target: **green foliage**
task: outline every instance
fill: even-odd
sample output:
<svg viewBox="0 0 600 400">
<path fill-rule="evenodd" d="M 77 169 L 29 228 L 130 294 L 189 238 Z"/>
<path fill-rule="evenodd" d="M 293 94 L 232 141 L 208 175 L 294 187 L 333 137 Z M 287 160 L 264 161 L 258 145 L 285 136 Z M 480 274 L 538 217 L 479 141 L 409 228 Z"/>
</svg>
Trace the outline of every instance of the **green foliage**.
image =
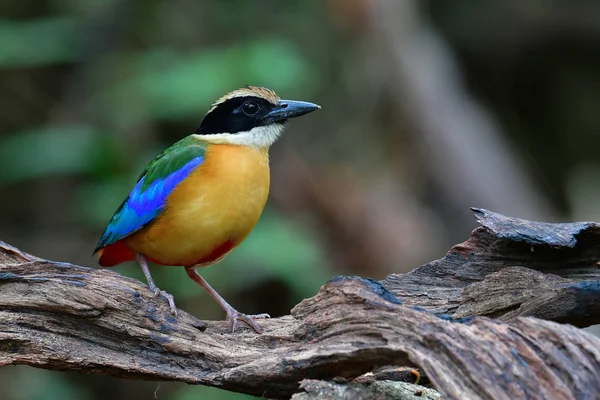
<svg viewBox="0 0 600 400">
<path fill-rule="evenodd" d="M 9 386 L 2 389 L 2 399 L 6 396 L 14 400 L 88 400 L 94 398 L 83 388 L 74 384 L 68 379 L 66 375 L 59 372 L 40 370 L 24 367 L 20 367 L 14 374 L 13 380 Z"/>
<path fill-rule="evenodd" d="M 178 119 L 185 116 L 200 117 L 214 100 L 227 92 L 248 84 L 272 87 L 282 92 L 292 89 L 302 89 L 301 91 L 311 91 L 318 82 L 311 78 L 311 69 L 306 61 L 290 43 L 271 39 L 263 39 L 228 47 L 198 51 L 185 54 L 172 49 L 158 48 L 141 53 L 123 55 L 127 60 L 130 73 L 126 76 L 118 78 L 101 91 L 91 104 L 94 110 L 100 110 L 120 122 L 121 126 L 128 126 L 149 119 Z M 104 65 L 103 70 L 117 67 L 125 60 L 111 60 L 111 65 Z"/>
<path fill-rule="evenodd" d="M 220 390 L 215 388 L 187 386 L 182 388 L 175 393 L 174 400 L 198 400 L 202 399 L 219 400 L 248 400 L 257 399 L 257 397 Z"/>
<path fill-rule="evenodd" d="M 233 253 L 226 260 L 235 275 L 241 277 L 235 285 L 245 285 L 254 281 L 262 279 L 266 276 L 282 281 L 293 290 L 295 297 L 299 300 L 306 297 L 313 296 L 318 288 L 332 276 L 333 272 L 320 246 L 319 237 L 305 227 L 295 223 L 285 216 L 267 208 L 250 237 Z"/>
<path fill-rule="evenodd" d="M 16 132 L 0 141 L 0 186 L 24 180 L 37 178 L 52 174 L 75 174 L 92 173 L 96 167 L 106 161 L 101 158 L 102 152 L 109 144 L 100 132 L 88 126 L 67 126 L 61 127 L 49 126 L 36 130 L 21 132 Z"/>
<path fill-rule="evenodd" d="M 72 211 L 77 219 L 83 224 L 93 227 L 98 230 L 102 229 L 109 221 L 113 214 L 135 185 L 135 178 L 132 174 L 131 176 L 116 176 L 109 179 L 101 179 L 83 184 L 78 189 L 76 195 L 78 208 Z"/>
<path fill-rule="evenodd" d="M 0 20 L 0 67 L 27 67 L 66 62 L 76 60 L 79 54 L 79 43 L 80 37 L 77 33 L 78 25 L 76 20 L 64 17 L 48 18 L 23 22 Z"/>
</svg>

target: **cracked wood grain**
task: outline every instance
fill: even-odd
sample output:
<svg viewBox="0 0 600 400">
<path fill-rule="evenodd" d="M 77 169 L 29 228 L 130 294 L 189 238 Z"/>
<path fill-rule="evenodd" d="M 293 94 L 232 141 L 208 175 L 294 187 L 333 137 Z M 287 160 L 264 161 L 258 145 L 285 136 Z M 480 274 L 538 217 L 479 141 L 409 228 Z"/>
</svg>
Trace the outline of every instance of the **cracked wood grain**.
<svg viewBox="0 0 600 400">
<path fill-rule="evenodd" d="M 403 275 L 392 275 L 381 283 L 359 277 L 338 277 L 327 282 L 314 297 L 300 302 L 289 315 L 262 322 L 266 333 L 260 336 L 245 328 L 231 334 L 227 322 L 201 321 L 181 310 L 175 319 L 164 302 L 154 298 L 146 285 L 117 273 L 40 259 L 0 243 L 0 365 L 21 364 L 42 368 L 104 374 L 133 379 L 183 381 L 272 398 L 287 398 L 300 391 L 299 384 L 306 379 L 349 381 L 382 366 L 419 367 L 445 399 L 553 399 L 594 398 L 600 391 L 600 339 L 579 329 L 539 318 L 585 325 L 598 321 L 597 286 L 598 225 L 592 223 L 552 225 L 512 219 L 482 210 L 475 211 L 484 226 L 475 230 L 470 240 L 452 249 L 446 257 Z"/>
<path fill-rule="evenodd" d="M 482 226 L 474 230 L 469 240 L 453 247 L 445 257 L 422 266 L 406 274 L 392 274 L 381 283 L 400 299 L 411 305 L 422 307 L 437 314 L 444 314 L 457 318 L 472 316 L 486 316 L 509 321 L 519 316 L 533 316 L 583 327 L 600 323 L 600 224 L 591 222 L 560 224 L 542 223 L 507 217 L 484 209 L 472 209 Z"/>
</svg>

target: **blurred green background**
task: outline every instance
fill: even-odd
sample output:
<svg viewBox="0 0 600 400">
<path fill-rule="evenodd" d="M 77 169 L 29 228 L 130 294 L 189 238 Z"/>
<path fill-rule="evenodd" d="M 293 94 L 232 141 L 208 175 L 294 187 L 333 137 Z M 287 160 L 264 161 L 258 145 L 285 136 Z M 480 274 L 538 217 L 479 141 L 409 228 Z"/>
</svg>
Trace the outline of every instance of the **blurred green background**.
<svg viewBox="0 0 600 400">
<path fill-rule="evenodd" d="M 489 0 L 485 1 L 331 0 L 6 0 L 0 3 L 0 239 L 38 256 L 96 267 L 91 253 L 109 218 L 131 189 L 144 165 L 164 148 L 195 130 L 212 101 L 227 92 L 247 84 L 267 86 L 284 98 L 317 102 L 324 109 L 294 122 L 272 150 L 272 193 L 260 223 L 242 246 L 218 266 L 203 270 L 203 275 L 227 300 L 243 312 L 284 315 L 301 299 L 312 296 L 328 278 L 341 274 L 355 274 L 380 279 L 393 272 L 404 272 L 444 254 L 454 244 L 465 240 L 476 225 L 468 207 L 474 206 L 525 218 L 551 221 L 600 220 L 600 154 L 600 78 L 600 3 L 594 1 Z M 108 377 L 44 371 L 25 367 L 7 367 L 0 369 L 1 400 L 238 399 L 246 396 L 183 384 L 127 381 Z M 180 307 L 203 319 L 223 319 L 223 312 L 180 268 L 153 268 L 156 284 L 174 295 Z M 144 280 L 137 265 L 116 267 L 118 272 Z"/>
</svg>

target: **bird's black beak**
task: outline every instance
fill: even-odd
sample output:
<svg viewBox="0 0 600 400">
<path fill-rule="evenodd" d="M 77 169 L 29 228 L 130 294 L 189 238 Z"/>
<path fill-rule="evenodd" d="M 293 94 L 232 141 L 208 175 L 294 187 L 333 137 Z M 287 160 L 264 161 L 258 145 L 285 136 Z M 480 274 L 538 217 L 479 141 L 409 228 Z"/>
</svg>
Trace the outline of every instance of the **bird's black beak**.
<svg viewBox="0 0 600 400">
<path fill-rule="evenodd" d="M 286 100 L 280 100 L 278 105 L 264 117 L 266 124 L 278 122 L 283 122 L 288 119 L 304 115 L 321 108 L 320 106 L 309 102 Z"/>
</svg>

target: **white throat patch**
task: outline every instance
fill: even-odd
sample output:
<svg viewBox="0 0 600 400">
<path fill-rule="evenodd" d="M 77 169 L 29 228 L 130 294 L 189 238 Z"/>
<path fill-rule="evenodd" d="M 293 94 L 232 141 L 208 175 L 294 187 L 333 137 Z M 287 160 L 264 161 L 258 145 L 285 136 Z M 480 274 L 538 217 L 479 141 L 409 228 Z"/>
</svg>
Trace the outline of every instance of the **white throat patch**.
<svg viewBox="0 0 600 400">
<path fill-rule="evenodd" d="M 207 134 L 205 135 L 195 134 L 194 136 L 208 143 L 215 144 L 228 144 L 245 146 L 263 149 L 268 148 L 279 138 L 285 128 L 284 124 L 275 123 L 269 125 L 252 128 L 250 131 L 240 132 L 234 134 L 228 133 Z"/>
</svg>

